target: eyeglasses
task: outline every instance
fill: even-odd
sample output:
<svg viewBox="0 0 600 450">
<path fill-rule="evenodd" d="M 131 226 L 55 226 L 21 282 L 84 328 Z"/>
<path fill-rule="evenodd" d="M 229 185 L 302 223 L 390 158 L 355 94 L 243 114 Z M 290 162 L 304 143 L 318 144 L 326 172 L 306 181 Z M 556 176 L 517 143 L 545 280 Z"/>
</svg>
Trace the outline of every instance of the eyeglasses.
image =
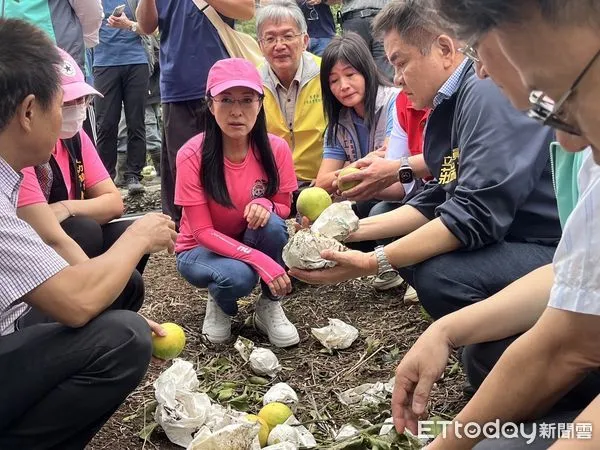
<svg viewBox="0 0 600 450">
<path fill-rule="evenodd" d="M 270 47 L 274 45 L 280 40 L 282 44 L 287 45 L 291 44 L 295 41 L 297 37 L 301 36 L 305 33 L 301 33 L 295 34 L 291 33 L 287 33 L 282 36 L 268 36 L 258 40 L 263 43 L 263 45 Z"/>
<path fill-rule="evenodd" d="M 88 95 L 69 101 L 65 102 L 64 101 L 62 106 L 76 106 L 74 105 L 83 106 L 88 106 L 92 103 L 93 99 L 93 96 L 89 95 Z"/>
<path fill-rule="evenodd" d="M 467 43 L 464 47 L 458 49 L 459 52 L 475 63 L 480 63 L 480 58 L 479 58 L 477 50 L 474 48 L 476 44 L 476 40 L 472 38 L 471 42 Z"/>
<path fill-rule="evenodd" d="M 538 90 L 531 91 L 529 100 L 532 105 L 530 109 L 527 113 L 529 117 L 558 130 L 566 132 L 575 135 L 582 135 L 581 131 L 575 126 L 568 123 L 560 116 L 564 114 L 562 110 L 564 105 L 571 96 L 593 64 L 600 55 L 600 49 L 585 67 L 575 80 L 572 85 L 562 97 L 556 102 L 543 92 Z"/>
<path fill-rule="evenodd" d="M 212 98 L 213 101 L 220 104 L 222 108 L 232 109 L 235 104 L 239 104 L 240 108 L 246 110 L 251 109 L 255 103 L 262 103 L 262 97 L 248 97 L 240 99 L 236 99 L 229 97 L 223 97 L 221 98 Z"/>
</svg>

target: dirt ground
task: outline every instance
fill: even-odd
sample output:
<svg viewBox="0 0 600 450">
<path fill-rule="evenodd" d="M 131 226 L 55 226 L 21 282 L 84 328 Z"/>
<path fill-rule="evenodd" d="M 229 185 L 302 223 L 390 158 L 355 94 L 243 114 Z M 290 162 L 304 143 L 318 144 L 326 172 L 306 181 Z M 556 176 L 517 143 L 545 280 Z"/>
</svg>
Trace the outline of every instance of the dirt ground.
<svg viewBox="0 0 600 450">
<path fill-rule="evenodd" d="M 283 380 L 297 391 L 300 401 L 296 415 L 315 435 L 320 448 L 329 448 L 337 431 L 343 425 L 350 422 L 365 428 L 364 418 L 373 424 L 381 423 L 390 415 L 389 402 L 376 407 L 349 407 L 341 405 L 336 394 L 366 382 L 388 381 L 393 375 L 396 364 L 428 324 L 418 305 L 404 305 L 402 301 L 402 287 L 382 294 L 373 290 L 368 280 L 355 280 L 332 286 L 311 286 L 299 283 L 284 304 L 289 318 L 298 328 L 301 338 L 300 345 L 289 349 L 278 349 L 271 346 L 266 338 L 255 331 L 250 323 L 255 295 L 240 300 L 240 313 L 234 320 L 233 332 L 253 340 L 258 345 L 273 350 L 284 369 L 266 386 L 249 385 L 247 379 L 253 375 L 232 345 L 212 345 L 201 338 L 201 325 L 204 314 L 206 293 L 189 285 L 176 272 L 174 256 L 164 254 L 152 256 L 144 276 L 147 288 L 147 298 L 142 313 L 159 322 L 173 321 L 182 325 L 187 335 L 187 345 L 181 357 L 194 363 L 201 383 L 201 390 L 218 394 L 220 383 L 232 381 L 238 383 L 233 398 L 246 392 L 248 398 L 236 399 L 235 405 L 254 413 L 261 407 L 261 397 L 271 385 Z M 181 448 L 171 443 L 159 426 L 145 440 L 138 436 L 140 431 L 153 422 L 154 394 L 152 383 L 171 363 L 153 363 L 145 379 L 94 439 L 88 448 L 95 450 L 172 449 Z M 431 404 L 431 414 L 447 418 L 456 413 L 464 403 L 462 391 L 463 375 L 454 357 L 450 362 L 443 378 L 437 383 Z M 327 325 L 327 318 L 338 318 L 358 328 L 361 335 L 349 349 L 329 354 L 311 334 L 309 329 Z"/>
</svg>

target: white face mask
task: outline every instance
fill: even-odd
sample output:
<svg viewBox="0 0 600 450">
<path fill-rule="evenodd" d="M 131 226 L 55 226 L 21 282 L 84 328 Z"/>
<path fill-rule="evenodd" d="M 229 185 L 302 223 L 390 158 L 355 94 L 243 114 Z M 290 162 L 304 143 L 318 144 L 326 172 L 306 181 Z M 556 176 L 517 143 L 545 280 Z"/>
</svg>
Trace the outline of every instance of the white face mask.
<svg viewBox="0 0 600 450">
<path fill-rule="evenodd" d="M 82 129 L 87 113 L 87 106 L 84 104 L 77 104 L 79 105 L 62 106 L 62 125 L 59 137 L 62 139 L 67 139 L 74 136 Z"/>
</svg>

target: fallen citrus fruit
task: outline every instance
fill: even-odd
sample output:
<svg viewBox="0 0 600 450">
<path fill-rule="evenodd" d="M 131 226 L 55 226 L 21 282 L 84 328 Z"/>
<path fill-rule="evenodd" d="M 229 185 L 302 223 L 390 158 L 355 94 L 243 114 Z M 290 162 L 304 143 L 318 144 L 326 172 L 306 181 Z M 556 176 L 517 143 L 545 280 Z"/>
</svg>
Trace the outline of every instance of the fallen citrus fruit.
<svg viewBox="0 0 600 450">
<path fill-rule="evenodd" d="M 338 177 L 338 189 L 343 192 L 352 188 L 360 184 L 360 181 L 350 181 L 344 182 L 340 179 L 345 176 L 353 173 L 360 172 L 360 169 L 353 167 L 346 167 L 339 172 Z"/>
<path fill-rule="evenodd" d="M 164 323 L 160 325 L 166 331 L 167 335 L 163 337 L 156 335 L 153 331 L 152 336 L 153 354 L 156 358 L 168 360 L 177 357 L 184 348 L 186 340 L 184 330 L 179 325 L 172 323 Z"/>
<path fill-rule="evenodd" d="M 331 198 L 327 191 L 318 187 L 312 187 L 302 190 L 298 197 L 296 204 L 297 211 L 303 216 L 306 216 L 311 222 L 317 219 L 322 212 L 329 206 L 332 204 Z"/>
<path fill-rule="evenodd" d="M 266 405 L 259 411 L 258 416 L 259 417 L 265 420 L 268 425 L 270 430 L 274 428 L 277 425 L 283 424 L 292 414 L 291 409 L 285 404 L 278 402 L 274 402 Z"/>
<path fill-rule="evenodd" d="M 261 448 L 266 446 L 270 430 L 269 426 L 266 421 L 262 418 L 256 415 L 252 414 L 247 414 L 246 419 L 252 422 L 258 422 L 260 425 L 260 430 L 258 436 Z"/>
</svg>

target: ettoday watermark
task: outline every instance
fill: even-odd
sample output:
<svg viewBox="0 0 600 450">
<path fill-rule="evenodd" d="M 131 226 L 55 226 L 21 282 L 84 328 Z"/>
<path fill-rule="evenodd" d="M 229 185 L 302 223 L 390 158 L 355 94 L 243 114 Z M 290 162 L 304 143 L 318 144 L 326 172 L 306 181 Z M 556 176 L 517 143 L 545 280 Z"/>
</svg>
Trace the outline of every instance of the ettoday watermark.
<svg viewBox="0 0 600 450">
<path fill-rule="evenodd" d="M 554 440 L 559 439 L 592 439 L 592 423 L 544 423 L 516 424 L 512 422 L 502 423 L 498 420 L 482 424 L 472 422 L 466 423 L 439 420 L 419 421 L 417 438 L 424 439 L 433 438 L 439 434 L 445 438 L 452 432 L 456 438 L 517 439 L 524 439 L 527 444 L 533 443 L 537 438 Z"/>
</svg>

